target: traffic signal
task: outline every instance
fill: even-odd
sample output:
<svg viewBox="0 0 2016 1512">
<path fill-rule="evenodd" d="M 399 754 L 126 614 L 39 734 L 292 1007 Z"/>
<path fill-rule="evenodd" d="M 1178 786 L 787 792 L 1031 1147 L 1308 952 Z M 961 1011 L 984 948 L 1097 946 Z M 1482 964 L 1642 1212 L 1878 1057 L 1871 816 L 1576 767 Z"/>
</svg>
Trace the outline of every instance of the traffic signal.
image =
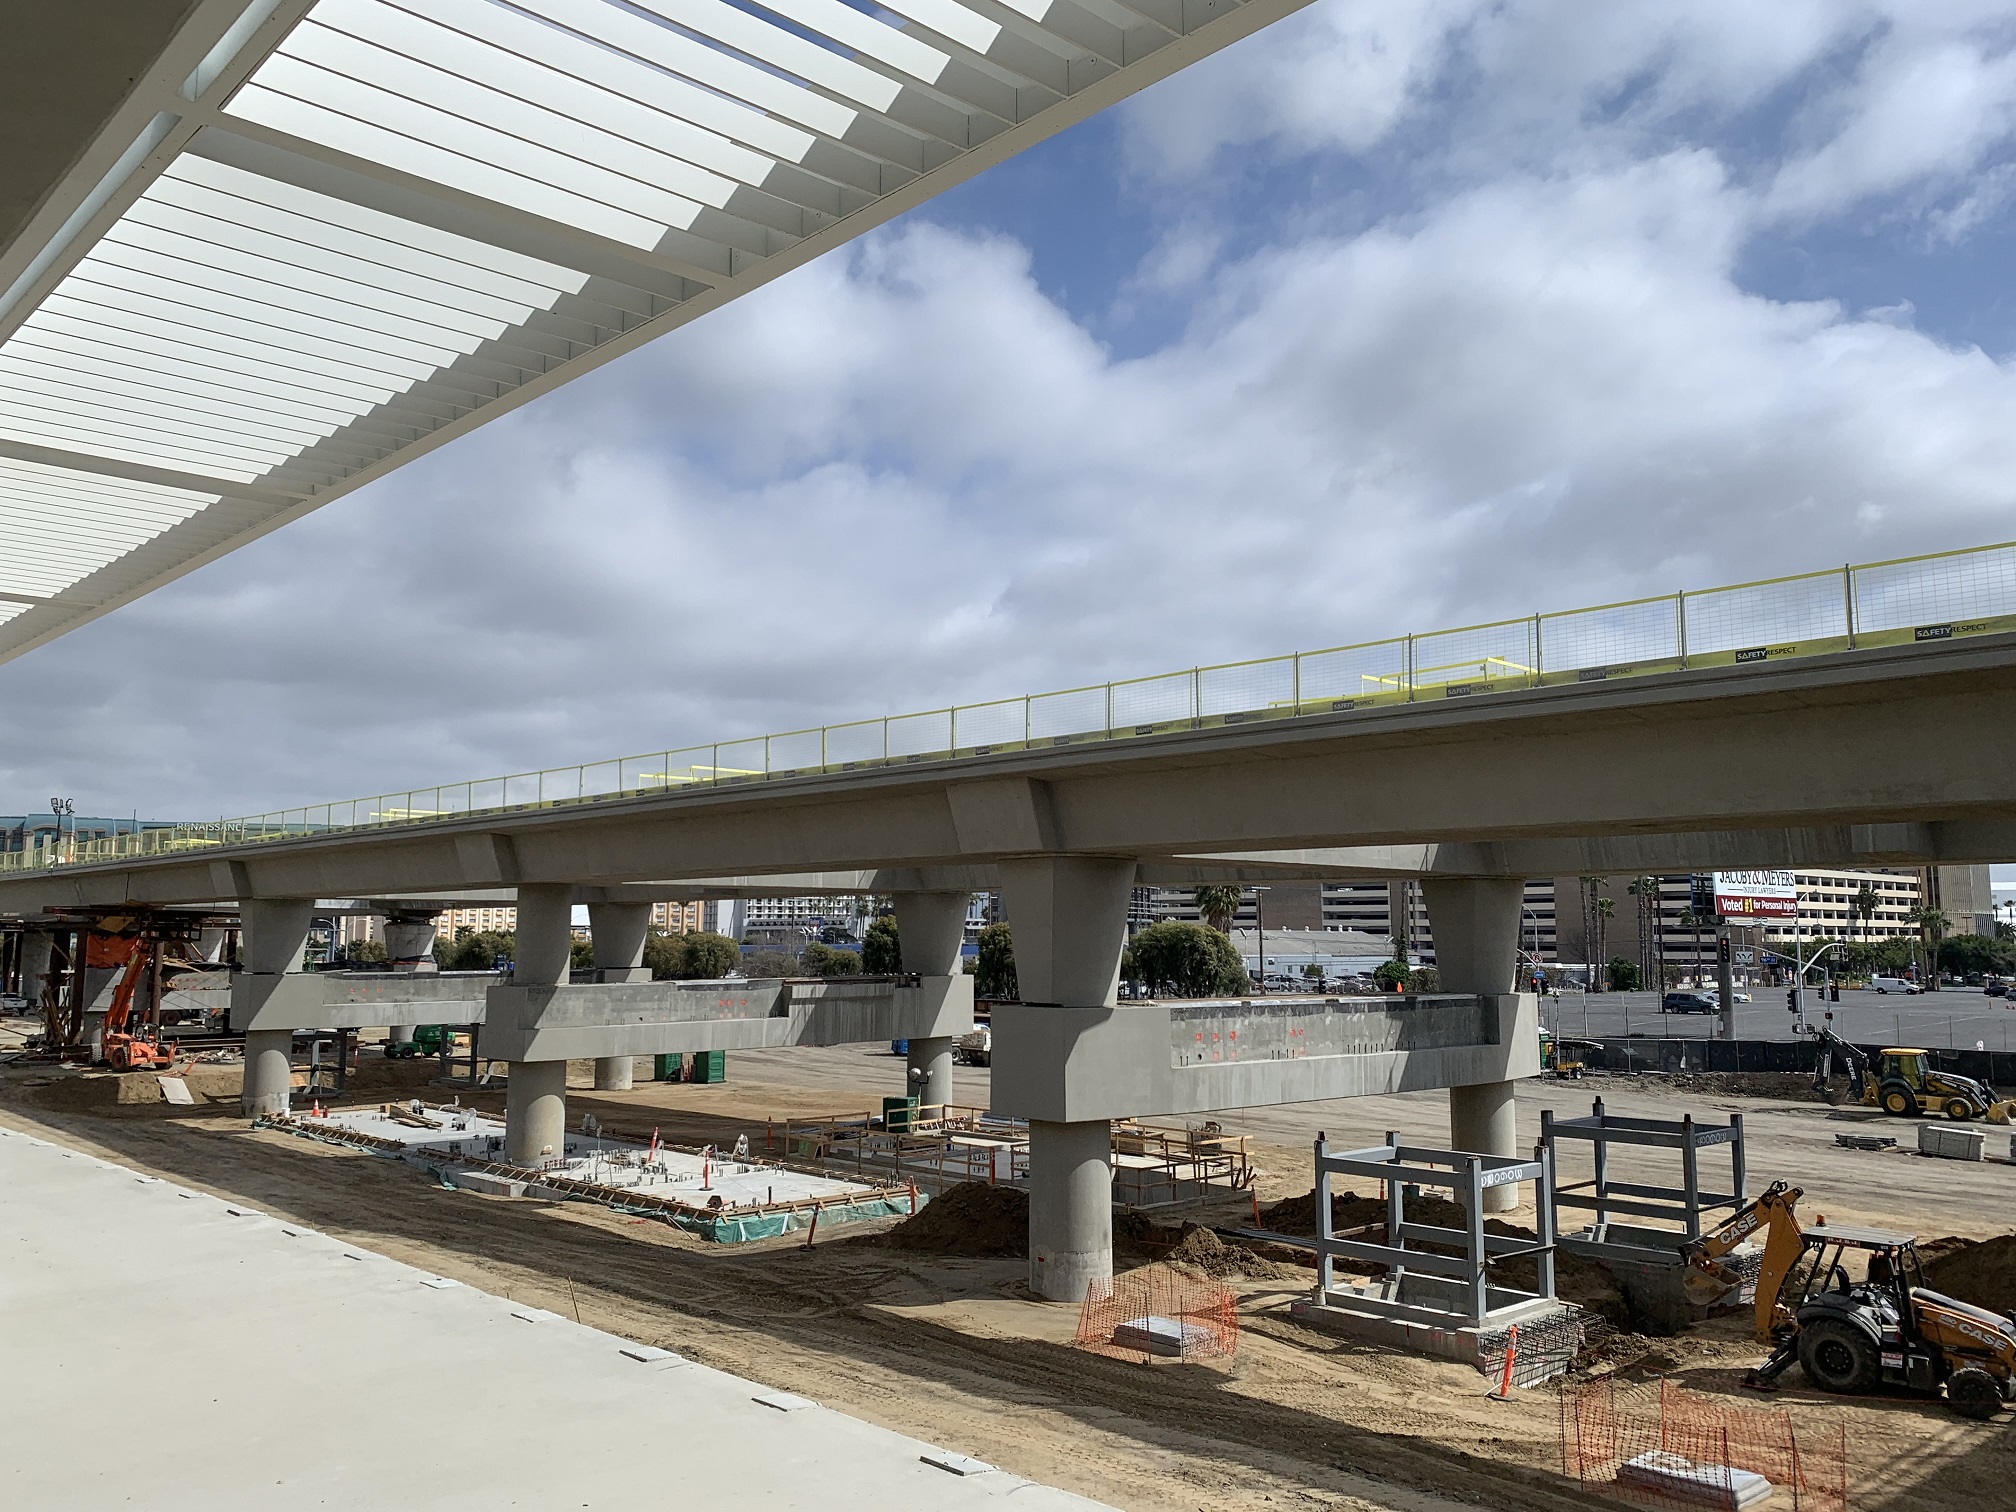
<svg viewBox="0 0 2016 1512">
<path fill-rule="evenodd" d="M 1732 960 L 1732 944 L 1730 939 L 1726 934 L 1718 938 L 1718 961 L 1723 964 L 1729 964 Z"/>
<path fill-rule="evenodd" d="M 1786 995 L 1786 1005 L 1789 1010 L 1796 1012 L 1798 1007 L 1798 996 L 1796 988 L 1788 988 Z"/>
</svg>

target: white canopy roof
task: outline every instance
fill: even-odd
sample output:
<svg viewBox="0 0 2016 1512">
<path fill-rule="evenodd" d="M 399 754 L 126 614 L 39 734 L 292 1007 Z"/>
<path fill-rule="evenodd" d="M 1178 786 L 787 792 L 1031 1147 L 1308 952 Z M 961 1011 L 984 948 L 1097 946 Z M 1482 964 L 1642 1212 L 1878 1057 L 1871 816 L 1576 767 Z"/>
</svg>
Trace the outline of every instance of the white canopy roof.
<svg viewBox="0 0 2016 1512">
<path fill-rule="evenodd" d="M 1278 0 L 643 0 L 198 0 L 178 33 L 0 255 L 0 660 L 20 653 L 387 471 L 409 457 L 812 258 L 1053 132 L 1306 3 Z"/>
</svg>

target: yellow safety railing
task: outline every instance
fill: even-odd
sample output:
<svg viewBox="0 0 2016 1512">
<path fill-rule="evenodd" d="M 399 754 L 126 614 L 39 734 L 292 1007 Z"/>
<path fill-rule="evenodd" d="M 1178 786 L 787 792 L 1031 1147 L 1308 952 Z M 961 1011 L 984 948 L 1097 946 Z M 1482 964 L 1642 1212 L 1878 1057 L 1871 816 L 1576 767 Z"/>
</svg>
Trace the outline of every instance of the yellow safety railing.
<svg viewBox="0 0 2016 1512">
<path fill-rule="evenodd" d="M 1640 599 L 1275 657 L 1195 668 L 1020 697 L 864 720 L 197 824 L 165 826 L 90 841 L 71 838 L 0 856 L 0 873 L 107 862 L 370 828 L 430 825 L 473 816 L 750 784 L 812 774 L 952 760 L 1424 701 L 1826 655 L 1861 648 L 1931 643 L 2016 629 L 2016 543 L 2004 543 Z"/>
</svg>

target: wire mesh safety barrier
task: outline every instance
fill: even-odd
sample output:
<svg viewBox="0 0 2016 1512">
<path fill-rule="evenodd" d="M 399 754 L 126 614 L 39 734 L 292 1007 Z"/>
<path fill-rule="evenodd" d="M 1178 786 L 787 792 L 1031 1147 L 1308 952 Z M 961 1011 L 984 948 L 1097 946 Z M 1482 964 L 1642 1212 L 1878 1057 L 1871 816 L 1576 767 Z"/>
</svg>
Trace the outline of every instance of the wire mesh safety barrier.
<svg viewBox="0 0 2016 1512">
<path fill-rule="evenodd" d="M 1236 1356 L 1239 1327 L 1234 1297 L 1223 1284 L 1191 1274 L 1166 1263 L 1159 1262 L 1112 1278 L 1095 1281 L 1083 1303 L 1074 1342 L 1077 1347 L 1138 1364 L 1163 1359 L 1185 1362 L 1228 1361 Z"/>
<path fill-rule="evenodd" d="M 158 856 L 361 829 L 408 825 L 933 761 L 944 761 L 1419 702 L 1826 655 L 1854 649 L 1932 643 L 2016 629 L 2016 542 L 1650 598 L 919 713 L 896 715 L 189 825 L 162 826 L 83 842 L 71 837 L 0 856 L 0 872 Z"/>
<path fill-rule="evenodd" d="M 1560 1437 L 1563 1474 L 1603 1493 L 1644 1506 L 1737 1511 L 1776 1496 L 1796 1512 L 1845 1512 L 1847 1491 L 1845 1427 L 1838 1421 L 1796 1427 L 1787 1410 L 1725 1404 L 1662 1379 L 1654 1383 L 1620 1386 L 1613 1377 L 1561 1391 Z"/>
</svg>

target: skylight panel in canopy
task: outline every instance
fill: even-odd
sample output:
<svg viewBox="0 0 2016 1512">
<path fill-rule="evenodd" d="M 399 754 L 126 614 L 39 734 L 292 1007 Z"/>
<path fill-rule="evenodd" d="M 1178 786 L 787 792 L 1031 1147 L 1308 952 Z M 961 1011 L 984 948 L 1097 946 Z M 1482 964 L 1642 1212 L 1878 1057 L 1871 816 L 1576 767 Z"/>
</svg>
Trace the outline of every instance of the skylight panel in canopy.
<svg viewBox="0 0 2016 1512">
<path fill-rule="evenodd" d="M 1301 0 L 915 0 L 878 5 L 806 0 L 197 0 L 182 31 L 0 258 L 0 597 L 0 658 L 15 654 L 343 493 L 489 417 L 726 301 L 1302 4 Z"/>
</svg>

